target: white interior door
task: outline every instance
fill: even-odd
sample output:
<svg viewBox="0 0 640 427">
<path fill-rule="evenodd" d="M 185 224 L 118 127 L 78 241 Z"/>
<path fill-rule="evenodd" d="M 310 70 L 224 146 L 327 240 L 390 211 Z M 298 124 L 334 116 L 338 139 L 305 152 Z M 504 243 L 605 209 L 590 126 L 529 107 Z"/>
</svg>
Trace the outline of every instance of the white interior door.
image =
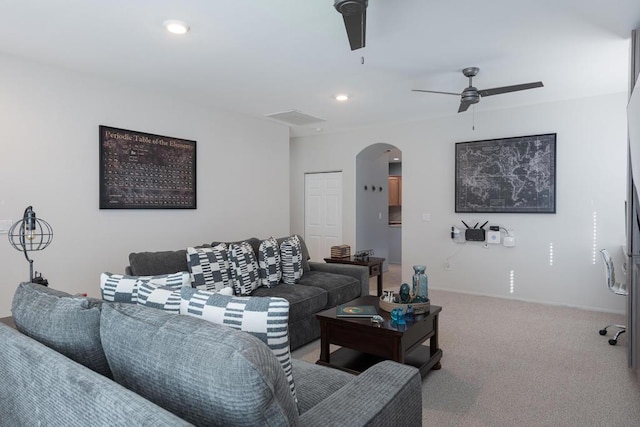
<svg viewBox="0 0 640 427">
<path fill-rule="evenodd" d="M 305 241 L 309 250 L 311 260 L 318 261 L 330 256 L 330 250 L 331 246 L 342 244 L 342 172 L 321 173 L 305 174 Z"/>
</svg>

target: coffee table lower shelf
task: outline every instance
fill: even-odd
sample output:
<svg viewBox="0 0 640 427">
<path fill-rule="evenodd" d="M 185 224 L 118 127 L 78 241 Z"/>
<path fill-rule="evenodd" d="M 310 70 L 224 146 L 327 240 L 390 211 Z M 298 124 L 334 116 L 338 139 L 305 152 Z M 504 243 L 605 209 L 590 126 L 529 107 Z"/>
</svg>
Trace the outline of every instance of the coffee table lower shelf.
<svg viewBox="0 0 640 427">
<path fill-rule="evenodd" d="M 346 347 L 341 347 L 330 354 L 330 364 L 319 359 L 316 363 L 320 365 L 331 367 L 337 369 L 354 374 L 359 374 L 375 364 L 388 359 L 354 350 Z M 432 356 L 430 354 L 431 350 L 429 346 L 421 345 L 405 356 L 405 364 L 419 368 L 422 377 L 424 377 L 429 370 L 437 370 L 441 368 L 440 361 L 442 357 L 442 350 L 437 349 Z"/>
</svg>

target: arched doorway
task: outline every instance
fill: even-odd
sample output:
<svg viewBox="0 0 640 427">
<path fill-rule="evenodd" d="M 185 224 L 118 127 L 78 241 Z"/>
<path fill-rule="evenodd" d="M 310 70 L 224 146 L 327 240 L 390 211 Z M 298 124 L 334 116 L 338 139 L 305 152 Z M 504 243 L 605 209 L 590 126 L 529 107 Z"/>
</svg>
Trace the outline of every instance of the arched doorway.
<svg viewBox="0 0 640 427">
<path fill-rule="evenodd" d="M 389 265 L 397 265 L 402 263 L 401 245 L 402 228 L 401 197 L 402 191 L 402 153 L 397 147 L 384 143 L 375 143 L 363 149 L 356 157 L 356 250 L 374 250 L 374 256 L 385 258 L 384 271 L 388 271 Z"/>
</svg>

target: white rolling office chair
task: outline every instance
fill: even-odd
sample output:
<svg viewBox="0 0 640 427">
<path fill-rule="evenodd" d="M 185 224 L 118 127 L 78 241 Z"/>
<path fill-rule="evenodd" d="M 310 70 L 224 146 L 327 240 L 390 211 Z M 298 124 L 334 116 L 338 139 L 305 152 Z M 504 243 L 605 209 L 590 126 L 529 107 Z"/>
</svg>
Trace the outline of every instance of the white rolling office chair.
<svg viewBox="0 0 640 427">
<path fill-rule="evenodd" d="M 602 249 L 600 252 L 604 262 L 608 289 L 618 295 L 628 296 L 628 292 L 626 286 L 626 282 L 618 283 L 615 279 L 615 273 L 612 259 L 606 249 Z M 618 328 L 618 330 L 613 337 L 608 341 L 610 345 L 616 345 L 620 335 L 626 332 L 626 325 L 612 324 L 607 326 L 599 331 L 600 335 L 607 335 L 607 328 L 613 327 Z"/>
</svg>

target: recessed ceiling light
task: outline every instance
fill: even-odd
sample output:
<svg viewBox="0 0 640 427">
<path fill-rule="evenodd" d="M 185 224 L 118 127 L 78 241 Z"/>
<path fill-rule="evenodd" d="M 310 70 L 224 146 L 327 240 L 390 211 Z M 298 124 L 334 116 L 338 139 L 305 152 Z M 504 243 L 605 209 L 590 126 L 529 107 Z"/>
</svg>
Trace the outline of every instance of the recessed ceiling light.
<svg viewBox="0 0 640 427">
<path fill-rule="evenodd" d="M 182 21 L 174 20 L 168 20 L 163 23 L 163 24 L 167 30 L 168 31 L 174 34 L 186 34 L 190 29 L 189 25 Z"/>
<path fill-rule="evenodd" d="M 345 94 L 339 94 L 334 98 L 338 101 L 343 102 L 348 100 L 349 98 L 349 96 Z"/>
<path fill-rule="evenodd" d="M 398 157 L 394 157 L 393 159 L 394 161 L 398 161 L 401 159 Z"/>
</svg>

